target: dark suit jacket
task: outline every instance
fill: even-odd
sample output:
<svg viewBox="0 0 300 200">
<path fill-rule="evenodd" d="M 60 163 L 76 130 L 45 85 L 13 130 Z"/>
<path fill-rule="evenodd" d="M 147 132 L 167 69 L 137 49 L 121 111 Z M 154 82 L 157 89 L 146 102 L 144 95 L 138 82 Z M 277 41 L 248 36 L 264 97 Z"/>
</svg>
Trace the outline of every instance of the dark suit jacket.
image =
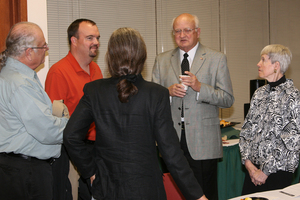
<svg viewBox="0 0 300 200">
<path fill-rule="evenodd" d="M 231 107 L 234 101 L 232 86 L 229 71 L 227 67 L 227 63 L 226 56 L 222 53 L 215 51 L 204 46 L 199 43 L 191 68 L 191 73 L 193 73 L 201 84 L 201 88 L 197 99 L 197 92 L 189 87 L 184 98 L 174 97 L 171 98 L 171 104 L 172 116 L 179 139 L 181 135 L 181 106 L 183 100 L 184 110 L 184 115 L 186 138 L 189 151 L 193 159 L 198 160 L 221 158 L 223 153 L 220 128 L 219 113 L 219 108 L 226 108 Z M 179 76 L 181 73 L 181 65 L 179 48 L 159 54 L 156 58 L 153 71 L 152 81 L 168 88 L 170 86 L 176 83 L 179 83 Z"/>
<path fill-rule="evenodd" d="M 145 81 L 139 74 L 137 80 L 134 84 L 138 87 L 138 93 L 130 98 L 128 103 L 121 103 L 118 98 L 117 85 L 118 79 L 112 78 L 99 80 L 86 84 L 83 96 L 71 117 L 64 132 L 64 143 L 71 158 L 77 168 L 83 177 L 88 178 L 96 173 L 96 178 L 93 183 L 92 192 L 96 199 L 145 199 L 154 200 L 166 199 L 162 178 L 162 173 L 159 168 L 156 146 L 156 141 L 161 154 L 171 174 L 184 195 L 188 199 L 193 199 L 200 198 L 203 194 L 202 190 L 194 177 L 192 172 L 181 150 L 171 116 L 168 90 L 160 85 L 150 82 Z M 95 121 L 96 127 L 96 138 L 94 156 L 91 155 L 86 151 L 84 141 L 87 130 L 92 121 Z"/>
</svg>

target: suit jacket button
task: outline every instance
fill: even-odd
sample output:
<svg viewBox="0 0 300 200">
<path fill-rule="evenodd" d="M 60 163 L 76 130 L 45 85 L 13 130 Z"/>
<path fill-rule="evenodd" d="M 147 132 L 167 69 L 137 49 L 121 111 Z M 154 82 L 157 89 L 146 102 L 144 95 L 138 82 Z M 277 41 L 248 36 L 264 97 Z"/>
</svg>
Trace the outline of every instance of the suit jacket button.
<svg viewBox="0 0 300 200">
<path fill-rule="evenodd" d="M 181 125 L 180 121 L 178 124 L 179 125 Z"/>
<path fill-rule="evenodd" d="M 178 107 L 179 110 L 181 110 L 181 107 Z"/>
</svg>

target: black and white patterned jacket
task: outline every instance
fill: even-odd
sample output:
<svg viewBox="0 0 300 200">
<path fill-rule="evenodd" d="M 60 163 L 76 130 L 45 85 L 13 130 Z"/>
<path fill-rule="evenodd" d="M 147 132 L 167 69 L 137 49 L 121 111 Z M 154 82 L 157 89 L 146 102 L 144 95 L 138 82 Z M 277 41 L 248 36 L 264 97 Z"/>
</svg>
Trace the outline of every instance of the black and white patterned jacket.
<svg viewBox="0 0 300 200">
<path fill-rule="evenodd" d="M 245 160 L 248 159 L 254 164 L 259 165 L 261 170 L 267 175 L 275 173 L 279 170 L 293 172 L 296 170 L 299 162 L 300 140 L 300 94 L 298 89 L 294 85 L 292 80 L 288 79 L 284 82 L 275 87 L 271 88 L 269 84 L 263 86 L 256 90 L 250 104 L 250 108 L 241 131 L 239 145 L 243 164 L 245 164 Z"/>
</svg>

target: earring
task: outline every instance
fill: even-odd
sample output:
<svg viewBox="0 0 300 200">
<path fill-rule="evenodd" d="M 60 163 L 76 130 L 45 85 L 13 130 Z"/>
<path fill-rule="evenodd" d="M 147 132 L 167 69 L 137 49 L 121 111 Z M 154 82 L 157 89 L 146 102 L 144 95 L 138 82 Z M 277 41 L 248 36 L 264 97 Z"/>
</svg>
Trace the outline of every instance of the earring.
<svg viewBox="0 0 300 200">
<path fill-rule="evenodd" d="M 274 73 L 277 73 L 277 71 L 278 70 L 274 69 Z"/>
</svg>

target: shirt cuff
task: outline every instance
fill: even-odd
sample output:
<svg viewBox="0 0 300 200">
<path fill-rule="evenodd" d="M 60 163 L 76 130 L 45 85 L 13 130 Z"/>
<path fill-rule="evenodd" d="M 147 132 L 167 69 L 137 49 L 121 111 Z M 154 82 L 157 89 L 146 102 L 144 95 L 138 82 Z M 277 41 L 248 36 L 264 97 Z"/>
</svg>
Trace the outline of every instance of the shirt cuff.
<svg viewBox="0 0 300 200">
<path fill-rule="evenodd" d="M 199 100 L 199 96 L 200 92 L 197 92 L 196 97 L 197 102 Z"/>
</svg>

